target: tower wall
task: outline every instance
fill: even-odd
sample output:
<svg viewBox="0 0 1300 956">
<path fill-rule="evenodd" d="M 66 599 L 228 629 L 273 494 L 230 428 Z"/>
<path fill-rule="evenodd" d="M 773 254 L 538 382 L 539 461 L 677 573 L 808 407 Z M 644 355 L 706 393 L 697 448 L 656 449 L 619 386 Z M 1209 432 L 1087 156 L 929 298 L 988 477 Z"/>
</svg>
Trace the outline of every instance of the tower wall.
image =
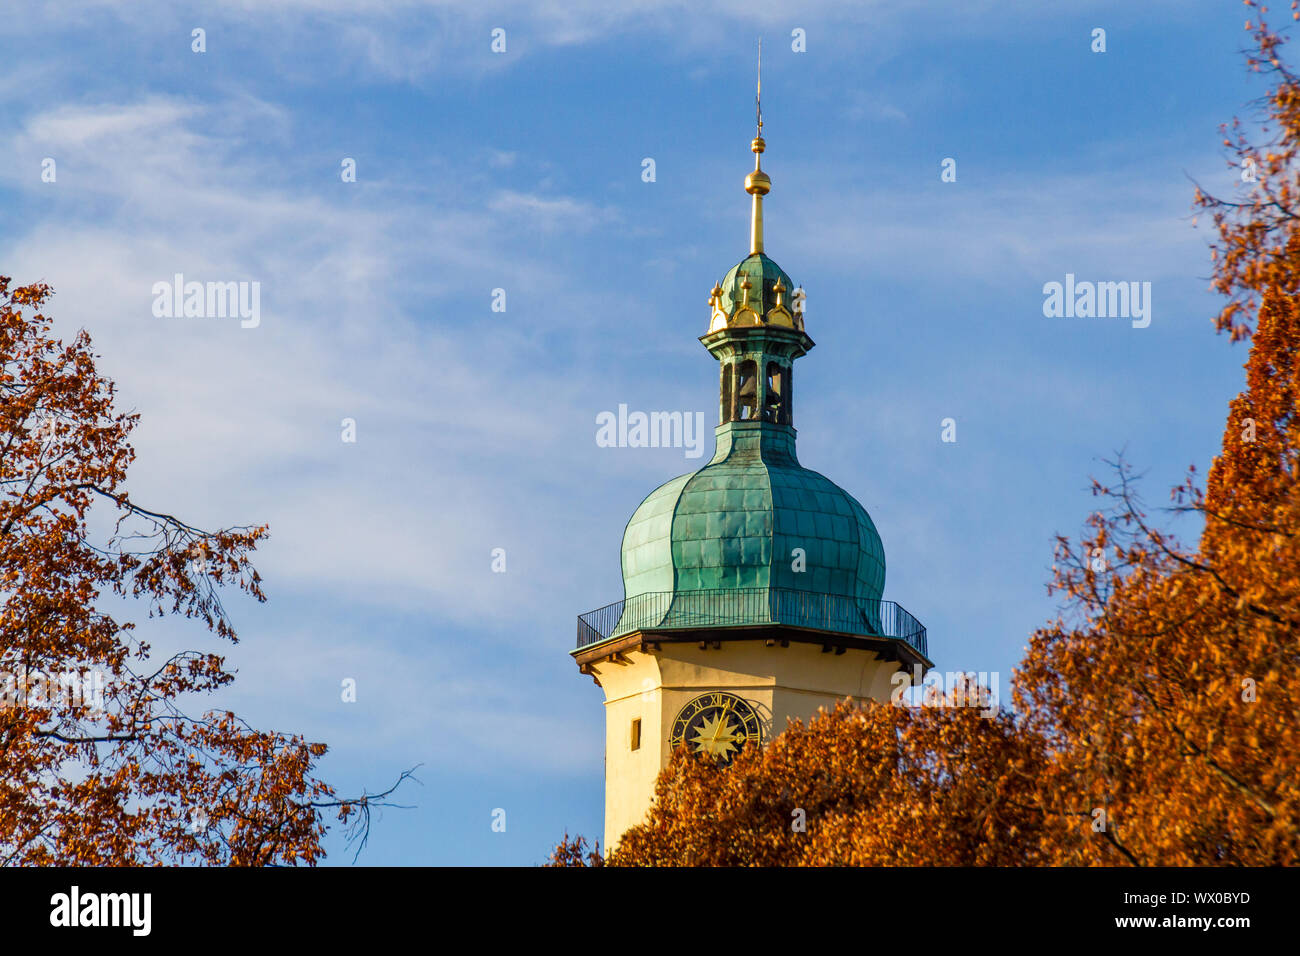
<svg viewBox="0 0 1300 956">
<path fill-rule="evenodd" d="M 892 687 L 891 678 L 901 664 L 884 661 L 873 651 L 850 649 L 841 654 L 823 652 L 819 645 L 806 643 L 767 646 L 761 640 L 723 642 L 720 649 L 702 649 L 695 643 L 662 643 L 659 651 L 632 650 L 588 665 L 606 694 L 606 797 L 604 846 L 611 850 L 628 828 L 642 821 L 651 804 L 656 777 L 669 760 L 672 722 L 683 706 L 701 694 L 720 691 L 732 693 L 746 700 L 760 717 L 764 744 L 784 730 L 789 718 L 809 719 L 821 708 L 831 709 L 842 699 L 888 701 Z M 641 719 L 640 749 L 631 750 L 632 721 Z"/>
</svg>

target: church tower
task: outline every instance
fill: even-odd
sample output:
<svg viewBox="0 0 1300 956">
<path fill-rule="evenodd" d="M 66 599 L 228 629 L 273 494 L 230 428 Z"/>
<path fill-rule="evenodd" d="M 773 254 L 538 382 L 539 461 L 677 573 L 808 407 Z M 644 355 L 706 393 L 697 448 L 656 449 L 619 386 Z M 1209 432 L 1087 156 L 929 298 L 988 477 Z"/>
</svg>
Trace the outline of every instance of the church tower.
<svg viewBox="0 0 1300 956">
<path fill-rule="evenodd" d="M 604 843 L 611 850 L 625 831 L 643 819 L 652 801 L 654 782 L 675 747 L 685 746 L 726 763 L 745 746 L 760 746 L 782 731 L 789 717 L 806 719 L 846 698 L 888 700 L 898 670 L 912 677 L 929 669 L 925 628 L 898 604 L 883 600 L 885 558 L 881 539 L 868 512 L 842 488 L 798 463 L 794 422 L 793 364 L 815 346 L 805 329 L 802 291 L 764 251 L 763 200 L 772 183 L 760 164 L 765 145 L 760 110 L 752 149 L 756 164 L 743 182 L 752 199 L 749 253 L 711 289 L 707 332 L 699 339 L 720 365 L 720 396 L 715 455 L 703 468 L 665 483 L 646 497 L 626 525 L 622 543 L 623 600 L 578 617 L 577 648 L 571 652 L 581 670 L 602 687 L 606 700 L 606 795 Z"/>
</svg>

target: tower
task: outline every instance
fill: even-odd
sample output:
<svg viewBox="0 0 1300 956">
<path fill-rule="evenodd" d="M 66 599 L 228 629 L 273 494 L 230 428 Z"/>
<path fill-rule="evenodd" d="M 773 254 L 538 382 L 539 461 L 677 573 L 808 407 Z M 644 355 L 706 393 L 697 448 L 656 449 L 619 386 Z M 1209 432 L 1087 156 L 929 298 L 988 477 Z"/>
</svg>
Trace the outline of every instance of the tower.
<svg viewBox="0 0 1300 956">
<path fill-rule="evenodd" d="M 782 731 L 788 718 L 806 718 L 847 698 L 887 700 L 899 670 L 912 676 L 929 668 L 925 628 L 898 604 L 883 600 L 885 558 L 881 539 L 867 511 L 847 492 L 797 461 L 792 364 L 815 346 L 804 327 L 803 300 L 789 276 L 764 252 L 763 199 L 772 186 L 760 163 L 765 148 L 760 109 L 757 134 L 750 145 L 756 162 L 744 185 L 751 197 L 750 252 L 711 289 L 709 326 L 700 340 L 721 366 L 715 455 L 704 467 L 663 484 L 645 498 L 626 525 L 622 543 L 623 600 L 578 617 L 578 646 L 571 652 L 581 670 L 603 688 L 606 700 L 606 848 L 612 848 L 625 830 L 641 821 L 651 803 L 655 779 L 675 747 L 684 745 L 726 763 L 745 746 L 760 746 Z"/>
</svg>

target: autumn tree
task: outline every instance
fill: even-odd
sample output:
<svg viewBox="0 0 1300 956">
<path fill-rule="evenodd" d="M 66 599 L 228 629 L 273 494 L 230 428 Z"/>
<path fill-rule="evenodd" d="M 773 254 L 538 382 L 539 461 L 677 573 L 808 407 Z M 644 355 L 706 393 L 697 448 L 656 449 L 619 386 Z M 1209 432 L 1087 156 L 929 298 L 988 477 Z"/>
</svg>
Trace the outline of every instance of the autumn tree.
<svg viewBox="0 0 1300 956">
<path fill-rule="evenodd" d="M 746 749 L 724 771 L 707 758 L 678 749 L 657 782 L 655 801 L 646 822 L 628 831 L 607 861 L 566 838 L 551 860 L 558 865 L 844 865 L 1015 864 L 1035 859 L 1044 816 L 1028 794 L 1040 751 L 1005 712 L 989 717 L 951 695 L 922 709 L 882 703 L 858 707 L 845 703 L 805 724 L 795 721 L 767 747 Z"/>
<path fill-rule="evenodd" d="M 1228 298 L 1215 324 L 1232 342 L 1250 340 L 1245 389 L 1230 405 L 1222 445 L 1202 488 L 1194 468 L 1172 494 L 1171 511 L 1197 520 L 1197 543 L 1184 545 L 1143 505 L 1132 466 L 1118 456 L 1111 477 L 1092 486 L 1102 504 L 1079 541 L 1059 538 L 1052 590 L 1065 600 L 1060 618 L 1036 632 L 1013 682 L 1014 710 L 989 719 L 965 708 L 901 708 L 878 702 L 793 725 L 763 752 L 746 754 L 724 770 L 678 753 L 660 777 L 648 820 L 628 832 L 606 864 L 854 864 L 1291 865 L 1300 863 L 1300 384 L 1300 79 L 1280 59 L 1284 38 L 1257 18 L 1246 23 L 1255 45 L 1246 62 L 1273 79 L 1258 126 L 1236 122 L 1226 140 L 1229 168 L 1242 174 L 1240 195 L 1220 199 L 1198 186 L 1194 202 L 1215 224 L 1213 287 Z M 590 864 L 584 845 L 566 839 L 552 857 L 558 865 Z M 807 809 L 807 835 L 791 834 L 788 815 L 796 806 Z"/>
<path fill-rule="evenodd" d="M 97 373 L 89 336 L 83 329 L 67 345 L 53 336 L 51 320 L 40 311 L 52 292 L 42 284 L 14 288 L 0 276 L 0 626 L 0 864 L 143 865 L 185 862 L 234 865 L 313 864 L 321 858 L 327 814 L 335 814 L 353 836 L 364 841 L 370 809 L 388 795 L 342 799 L 312 772 L 327 747 L 292 735 L 256 729 L 228 710 L 189 715 L 184 704 L 218 690 L 234 678 L 212 649 L 155 655 L 119 609 L 134 602 L 151 616 L 172 614 L 199 620 L 221 641 L 238 640 L 219 594 L 230 587 L 263 601 L 265 596 L 249 555 L 268 532 L 265 526 L 204 530 L 135 502 L 125 487 L 134 453 L 128 440 L 138 416 L 115 410 L 113 383 Z"/>
<path fill-rule="evenodd" d="M 1214 288 L 1228 297 L 1215 325 L 1233 341 L 1250 340 L 1245 389 L 1230 405 L 1222 446 L 1202 488 L 1193 469 L 1173 494 L 1173 511 L 1192 514 L 1202 522 L 1197 547 L 1185 547 L 1156 524 L 1136 493 L 1133 471 L 1124 460 L 1115 461 L 1114 479 L 1093 487 L 1107 503 L 1077 547 L 1062 539 L 1056 583 L 1081 619 L 1074 627 L 1059 623 L 1036 635 L 1017 688 L 1029 724 L 1061 741 L 1061 772 L 1051 779 L 1050 797 L 1081 799 L 1107 809 L 1109 841 L 1088 843 L 1070 862 L 1127 862 L 1141 864 L 1294 864 L 1300 853 L 1300 643 L 1300 423 L 1295 419 L 1300 386 L 1300 153 L 1300 80 L 1280 59 L 1284 37 L 1257 18 L 1246 23 L 1255 43 L 1246 63 L 1275 82 L 1263 101 L 1264 116 L 1255 127 L 1237 120 L 1226 138 L 1229 168 L 1241 176 L 1241 194 L 1226 200 L 1197 187 L 1195 204 L 1211 213 L 1216 228 Z"/>
<path fill-rule="evenodd" d="M 1290 292 L 1300 287 L 1300 255 L 1296 249 L 1297 219 L 1300 214 L 1300 80 L 1280 55 L 1287 38 L 1269 26 L 1257 0 L 1243 0 L 1244 6 L 1257 13 L 1244 24 L 1254 43 L 1244 56 L 1248 71 L 1271 78 L 1273 84 L 1261 100 L 1259 121 L 1237 119 L 1221 128 L 1229 171 L 1241 186 L 1233 197 L 1215 195 L 1195 183 L 1195 207 L 1210 214 L 1219 236 L 1211 245 L 1214 270 L 1211 286 L 1227 300 L 1215 320 L 1217 330 L 1228 332 L 1233 342 L 1250 337 L 1252 319 L 1258 312 L 1264 294 L 1270 287 Z M 1293 20 L 1300 20 L 1300 0 L 1290 4 Z"/>
</svg>

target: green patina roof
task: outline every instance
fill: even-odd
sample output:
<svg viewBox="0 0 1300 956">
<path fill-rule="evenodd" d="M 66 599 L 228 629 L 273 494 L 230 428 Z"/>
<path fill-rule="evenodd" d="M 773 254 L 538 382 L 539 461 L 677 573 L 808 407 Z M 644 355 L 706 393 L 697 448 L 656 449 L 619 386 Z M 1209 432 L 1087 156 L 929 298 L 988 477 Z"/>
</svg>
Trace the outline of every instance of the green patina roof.
<svg viewBox="0 0 1300 956">
<path fill-rule="evenodd" d="M 785 287 L 784 304 L 789 307 L 795 284 L 778 264 L 761 252 L 747 257 L 730 269 L 720 283 L 722 290 L 722 309 L 729 316 L 743 299 L 743 292 L 739 287 L 741 276 L 747 277 L 751 283 L 750 298 L 751 305 L 759 306 L 758 292 L 762 288 L 762 306 L 758 311 L 764 313 L 775 304 L 774 285 L 779 277 Z"/>
<path fill-rule="evenodd" d="M 850 495 L 822 475 L 802 467 L 797 461 L 793 428 L 768 423 L 732 421 L 717 428 L 718 445 L 713 459 L 697 472 L 673 479 L 651 493 L 635 511 L 624 532 L 622 564 L 626 598 L 656 592 L 751 588 L 780 588 L 870 600 L 882 598 L 886 562 L 880 536 L 865 509 Z M 806 570 L 794 572 L 792 551 L 802 547 L 806 556 Z"/>
</svg>

